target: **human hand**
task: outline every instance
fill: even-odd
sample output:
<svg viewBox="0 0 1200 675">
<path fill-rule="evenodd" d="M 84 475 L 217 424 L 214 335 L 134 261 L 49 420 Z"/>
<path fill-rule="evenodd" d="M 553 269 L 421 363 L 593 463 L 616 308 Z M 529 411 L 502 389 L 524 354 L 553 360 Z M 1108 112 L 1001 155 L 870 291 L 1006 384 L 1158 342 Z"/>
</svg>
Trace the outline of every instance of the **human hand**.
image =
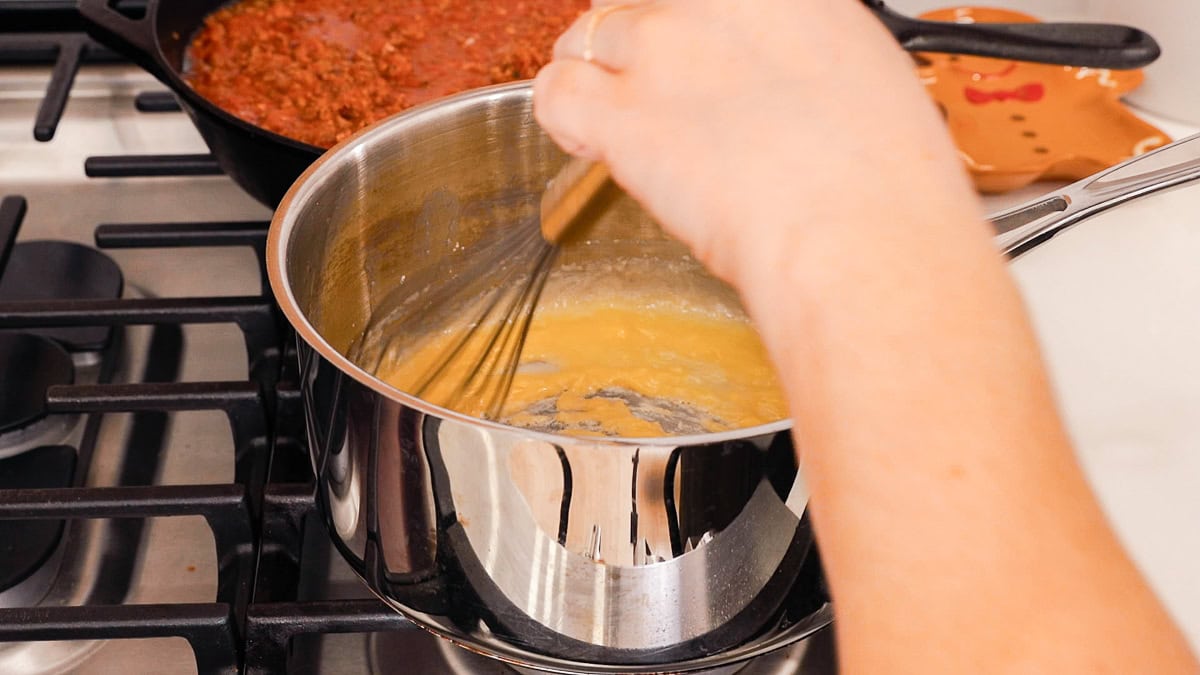
<svg viewBox="0 0 1200 675">
<path fill-rule="evenodd" d="M 888 214 L 955 202 L 968 217 L 977 217 L 973 196 L 936 110 L 915 78 L 911 62 L 878 21 L 860 3 L 843 0 L 754 0 L 647 0 L 625 5 L 599 1 L 558 40 L 554 59 L 535 80 L 535 115 L 547 132 L 567 151 L 609 163 L 614 178 L 717 274 L 744 289 L 778 271 L 815 230 L 873 221 L 885 228 Z"/>
<path fill-rule="evenodd" d="M 839 663 L 848 672 L 911 670 L 952 673 L 977 670 L 1071 672 L 1107 667 L 1113 672 L 1197 672 L 1188 647 L 1124 553 L 1091 495 L 1059 419 L 1029 323 L 950 138 L 903 52 L 862 4 L 853 0 L 643 0 L 615 10 L 592 8 L 557 42 L 554 60 L 536 77 L 534 97 L 536 119 L 565 150 L 607 162 L 615 179 L 718 275 L 737 286 L 775 363 L 788 398 L 826 571 L 838 612 Z"/>
</svg>

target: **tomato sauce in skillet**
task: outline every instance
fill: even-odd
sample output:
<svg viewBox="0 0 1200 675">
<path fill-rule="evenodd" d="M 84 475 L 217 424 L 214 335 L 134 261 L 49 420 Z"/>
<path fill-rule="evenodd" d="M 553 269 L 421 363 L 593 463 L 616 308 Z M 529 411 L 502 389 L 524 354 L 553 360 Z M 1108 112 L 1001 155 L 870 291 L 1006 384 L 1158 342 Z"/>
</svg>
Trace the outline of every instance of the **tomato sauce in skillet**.
<svg viewBox="0 0 1200 675">
<path fill-rule="evenodd" d="M 549 59 L 554 41 L 589 4 L 589 0 L 244 0 L 211 13 L 189 47 L 187 81 L 198 93 L 231 114 L 282 135 L 326 148 L 373 122 L 411 106 L 471 88 L 532 77 Z"/>
</svg>

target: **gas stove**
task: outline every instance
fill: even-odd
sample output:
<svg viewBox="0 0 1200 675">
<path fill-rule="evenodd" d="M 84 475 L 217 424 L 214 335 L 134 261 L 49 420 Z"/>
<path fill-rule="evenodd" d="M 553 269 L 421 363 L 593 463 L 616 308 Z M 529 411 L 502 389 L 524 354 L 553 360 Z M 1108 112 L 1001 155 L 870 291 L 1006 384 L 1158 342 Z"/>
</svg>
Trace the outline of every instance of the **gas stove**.
<svg viewBox="0 0 1200 675">
<path fill-rule="evenodd" d="M 513 669 L 434 638 L 373 598 L 333 550 L 315 506 L 289 331 L 266 288 L 262 256 L 270 213 L 221 174 L 188 119 L 155 79 L 84 36 L 70 2 L 0 2 L 0 368 L 0 673 L 306 673 L 512 673 Z M 745 673 L 833 672 L 832 640 L 827 632 L 797 647 L 762 658 L 741 669 Z"/>
<path fill-rule="evenodd" d="M 0 2 L 0 673 L 343 673 L 513 673 L 512 669 L 428 635 L 372 597 L 333 550 L 315 504 L 289 332 L 266 287 L 262 256 L 270 212 L 222 175 L 190 122 L 154 78 L 83 36 L 71 2 L 63 0 Z M 824 631 L 795 647 L 754 661 L 740 671 L 745 675 L 835 672 L 831 631 Z M 987 202 L 995 210 L 1056 186 L 1040 185 Z M 1177 137 L 1193 131 L 1165 120 L 1152 120 Z"/>
</svg>

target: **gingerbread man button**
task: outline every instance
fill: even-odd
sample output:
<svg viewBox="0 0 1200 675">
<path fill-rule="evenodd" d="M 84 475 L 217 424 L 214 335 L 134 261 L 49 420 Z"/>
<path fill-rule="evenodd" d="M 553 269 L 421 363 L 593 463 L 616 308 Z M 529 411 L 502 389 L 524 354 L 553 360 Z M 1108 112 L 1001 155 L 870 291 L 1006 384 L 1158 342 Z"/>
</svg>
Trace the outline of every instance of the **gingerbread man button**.
<svg viewBox="0 0 1200 675">
<path fill-rule="evenodd" d="M 939 105 L 970 174 L 981 192 L 993 193 L 1011 190 L 1038 180 L 1076 180 L 1170 142 L 1166 134 L 1135 116 L 1118 99 L 1139 85 L 1143 78 L 1141 70 L 1124 71 L 1021 62 L 964 55 L 922 53 L 914 55 L 923 84 Z M 975 22 L 1036 22 L 1030 15 L 1007 10 L 963 7 L 926 12 L 921 18 L 940 21 Z"/>
</svg>

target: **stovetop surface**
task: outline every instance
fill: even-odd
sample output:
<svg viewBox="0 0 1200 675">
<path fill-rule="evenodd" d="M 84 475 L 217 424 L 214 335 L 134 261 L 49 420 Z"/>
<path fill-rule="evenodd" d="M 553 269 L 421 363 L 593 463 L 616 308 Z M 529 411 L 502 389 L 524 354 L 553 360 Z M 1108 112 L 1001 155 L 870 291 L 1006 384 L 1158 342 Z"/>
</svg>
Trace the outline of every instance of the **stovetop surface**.
<svg viewBox="0 0 1200 675">
<path fill-rule="evenodd" d="M 50 143 L 35 142 L 30 130 L 49 78 L 49 67 L 0 68 L 0 195 L 21 194 L 28 203 L 18 241 L 52 239 L 95 245 L 97 225 L 242 222 L 249 228 L 264 227 L 272 214 L 223 176 L 130 178 L 88 178 L 83 167 L 90 156 L 206 153 L 205 146 L 183 113 L 147 114 L 134 109 L 137 94 L 163 89 L 149 75 L 129 65 L 85 65 L 78 75 L 64 117 Z M 450 645 L 401 620 L 375 600 L 332 549 L 318 517 L 304 522 L 302 568 L 295 586 L 303 621 L 321 625 L 323 611 L 336 619 L 323 624 L 373 628 L 375 613 L 386 613 L 389 630 L 302 635 L 293 640 L 286 667 L 289 673 L 455 672 L 514 673 L 513 669 Z M 252 247 L 213 246 L 174 250 L 167 248 L 103 249 L 120 266 L 126 285 L 126 298 L 176 298 L 192 296 L 247 298 L 263 294 L 261 266 Z M 146 518 L 139 546 L 128 554 L 137 559 L 125 603 L 131 605 L 207 604 L 218 594 L 219 566 L 212 533 L 201 516 Z M 181 638 L 135 638 L 87 643 L 0 644 L 0 672 L 124 675 L 132 664 L 154 664 L 154 672 L 169 675 L 198 672 L 189 642 Z M 235 482 L 234 443 L 223 411 L 207 410 L 171 413 L 154 484 L 164 486 L 223 486 Z M 244 382 L 248 376 L 245 337 L 234 324 L 183 325 L 176 381 L 194 383 Z M 751 663 L 744 671 L 747 675 L 833 672 L 831 635 Z M 100 487 L 121 485 L 122 452 L 129 433 L 127 416 L 106 415 L 86 485 Z M 136 382 L 145 367 L 142 355 L 154 337 L 150 328 L 127 327 L 116 381 Z M 86 519 L 67 531 L 81 542 L 103 538 L 103 528 Z M 86 588 L 62 592 L 66 604 L 80 604 L 88 594 Z M 286 598 L 267 598 L 265 613 L 283 609 Z M 282 489 L 302 500 L 303 484 L 284 484 Z M 83 575 L 80 586 L 106 583 L 100 575 Z M 93 561 L 105 552 L 97 545 L 82 556 Z M 368 617 L 361 626 L 348 617 Z"/>
</svg>

